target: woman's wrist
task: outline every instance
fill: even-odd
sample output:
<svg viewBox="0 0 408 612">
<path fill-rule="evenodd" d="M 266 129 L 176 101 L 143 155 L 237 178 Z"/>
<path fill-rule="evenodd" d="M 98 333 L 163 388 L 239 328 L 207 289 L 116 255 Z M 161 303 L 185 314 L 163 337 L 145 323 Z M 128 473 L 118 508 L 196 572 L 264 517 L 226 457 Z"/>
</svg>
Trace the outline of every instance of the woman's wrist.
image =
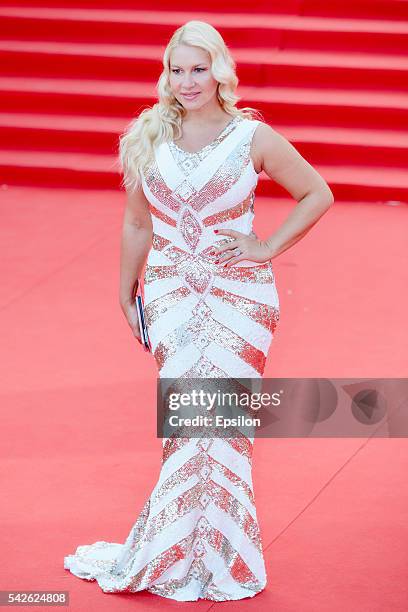
<svg viewBox="0 0 408 612">
<path fill-rule="evenodd" d="M 272 260 L 277 254 L 277 250 L 276 248 L 270 240 L 266 240 L 265 239 L 264 244 L 267 250 L 268 258 L 270 260 Z"/>
<path fill-rule="evenodd" d="M 131 287 L 127 287 L 120 290 L 119 295 L 119 302 L 122 308 L 134 303 L 140 280 L 136 279 Z"/>
<path fill-rule="evenodd" d="M 132 293 L 129 293 L 125 294 L 120 294 L 119 296 L 119 300 L 120 306 L 124 309 L 128 307 L 129 305 L 133 305 L 135 301 L 135 297 Z"/>
</svg>

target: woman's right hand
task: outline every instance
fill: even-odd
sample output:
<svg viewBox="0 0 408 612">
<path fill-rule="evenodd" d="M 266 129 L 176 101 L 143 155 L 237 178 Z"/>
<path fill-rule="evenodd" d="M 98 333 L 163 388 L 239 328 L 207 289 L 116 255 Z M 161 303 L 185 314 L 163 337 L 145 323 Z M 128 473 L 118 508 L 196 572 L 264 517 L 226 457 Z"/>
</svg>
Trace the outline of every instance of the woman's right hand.
<svg viewBox="0 0 408 612">
<path fill-rule="evenodd" d="M 128 300 L 123 303 L 121 303 L 121 307 L 123 311 L 127 321 L 131 329 L 133 334 L 140 344 L 142 345 L 141 334 L 140 334 L 138 318 L 136 306 L 135 301 Z"/>
</svg>

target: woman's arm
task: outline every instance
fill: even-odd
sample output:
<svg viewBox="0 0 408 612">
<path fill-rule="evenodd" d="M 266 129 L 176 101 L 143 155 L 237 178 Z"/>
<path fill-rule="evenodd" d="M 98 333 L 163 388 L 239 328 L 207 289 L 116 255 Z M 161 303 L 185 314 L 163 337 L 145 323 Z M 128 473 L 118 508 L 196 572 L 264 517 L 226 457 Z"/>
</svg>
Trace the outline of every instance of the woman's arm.
<svg viewBox="0 0 408 612">
<path fill-rule="evenodd" d="M 273 234 L 262 242 L 267 245 L 272 259 L 289 248 L 307 234 L 328 209 L 334 201 L 334 196 L 323 177 L 304 159 L 291 143 L 269 125 L 262 122 L 257 128 L 254 134 L 251 153 L 262 169 L 275 181 L 286 189 L 298 202 L 281 226 Z"/>
<path fill-rule="evenodd" d="M 231 236 L 234 240 L 223 246 L 213 248 L 213 253 L 221 256 L 214 262 L 222 264 L 227 267 L 243 260 L 250 260 L 261 263 L 268 261 L 285 251 L 305 236 L 327 210 L 334 201 L 334 196 L 323 177 L 305 160 L 290 142 L 266 123 L 261 123 L 257 126 L 252 140 L 251 155 L 255 166 L 262 169 L 276 182 L 284 187 L 298 202 L 280 227 L 268 238 L 261 240 L 251 235 L 247 236 L 235 230 L 227 229 L 215 230 L 217 234 Z M 239 250 L 239 255 L 233 254 L 237 246 Z"/>
<path fill-rule="evenodd" d="M 144 194 L 142 187 L 140 186 L 132 193 L 128 192 L 127 197 L 127 201 L 124 213 L 121 244 L 120 269 L 120 279 L 119 300 L 122 308 L 126 316 L 129 311 L 129 306 L 133 306 L 135 295 L 137 288 L 137 280 L 140 275 L 151 246 L 152 236 L 152 224 L 151 215 L 149 209 L 149 203 Z"/>
</svg>

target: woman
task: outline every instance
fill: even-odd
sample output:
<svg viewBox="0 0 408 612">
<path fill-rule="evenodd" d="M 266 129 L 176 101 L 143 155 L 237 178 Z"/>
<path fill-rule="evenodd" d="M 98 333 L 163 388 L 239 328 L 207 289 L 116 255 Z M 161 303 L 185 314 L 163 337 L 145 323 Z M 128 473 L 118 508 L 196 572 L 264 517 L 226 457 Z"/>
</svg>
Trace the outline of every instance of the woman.
<svg viewBox="0 0 408 612">
<path fill-rule="evenodd" d="M 235 65 L 220 34 L 207 23 L 191 20 L 174 33 L 163 55 L 164 69 L 158 83 L 159 102 L 141 113 L 120 139 L 120 154 L 128 196 L 124 219 L 121 258 L 120 304 L 135 337 L 141 341 L 134 301 L 138 278 L 148 255 L 144 279 L 144 300 L 149 335 L 160 378 L 184 380 L 188 378 L 262 378 L 266 358 L 279 317 L 279 303 L 271 260 L 297 242 L 329 208 L 334 198 L 326 182 L 283 136 L 254 116 L 253 108 L 237 109 Z M 158 595 L 180 601 L 204 599 L 219 601 L 250 598 L 266 588 L 266 574 L 253 491 L 251 468 L 253 437 L 210 438 L 204 436 L 189 438 L 163 438 L 163 456 L 160 477 L 123 545 L 101 541 L 82 547 L 66 557 L 64 567 L 79 577 L 96 581 L 105 592 L 147 590 Z M 254 192 L 261 169 L 288 190 L 299 203 L 279 229 L 269 237 L 260 241 L 252 231 Z"/>
</svg>

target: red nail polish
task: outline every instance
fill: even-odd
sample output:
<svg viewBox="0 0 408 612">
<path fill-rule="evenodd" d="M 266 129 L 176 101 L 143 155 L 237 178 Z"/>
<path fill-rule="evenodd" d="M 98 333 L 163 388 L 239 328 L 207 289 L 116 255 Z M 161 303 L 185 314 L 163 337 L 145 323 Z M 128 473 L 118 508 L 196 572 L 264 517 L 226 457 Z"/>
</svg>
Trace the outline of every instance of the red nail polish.
<svg viewBox="0 0 408 612">
<path fill-rule="evenodd" d="M 213 231 L 216 233 L 218 233 L 218 230 L 216 229 Z"/>
<path fill-rule="evenodd" d="M 217 260 L 215 260 L 214 264 L 215 262 L 215 264 L 219 263 L 219 262 L 218 258 Z"/>
</svg>

